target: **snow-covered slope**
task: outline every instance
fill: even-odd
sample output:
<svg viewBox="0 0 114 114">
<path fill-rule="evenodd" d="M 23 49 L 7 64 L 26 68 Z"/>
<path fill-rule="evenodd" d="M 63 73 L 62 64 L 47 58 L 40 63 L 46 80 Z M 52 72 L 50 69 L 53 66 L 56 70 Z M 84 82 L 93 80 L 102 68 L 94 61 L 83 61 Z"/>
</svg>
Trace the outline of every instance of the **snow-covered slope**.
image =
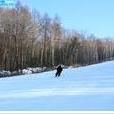
<svg viewBox="0 0 114 114">
<path fill-rule="evenodd" d="M 1 78 L 0 81 L 0 110 L 3 111 L 11 110 L 14 111 L 24 111 L 22 110 L 30 111 L 28 110 L 35 111 L 84 111 L 82 110 L 87 111 L 91 110 L 93 111 L 98 110 L 96 111 L 103 110 L 101 111 L 109 110 L 107 111 L 114 110 L 114 61 L 109 61 L 111 62 L 105 62 L 100 64 L 92 65 L 84 67 L 76 68 L 72 68 L 64 69 L 61 75 L 61 77 L 57 78 L 53 77 L 56 71 L 45 72 L 36 74 L 31 74 L 14 77 L 6 78 Z"/>
</svg>

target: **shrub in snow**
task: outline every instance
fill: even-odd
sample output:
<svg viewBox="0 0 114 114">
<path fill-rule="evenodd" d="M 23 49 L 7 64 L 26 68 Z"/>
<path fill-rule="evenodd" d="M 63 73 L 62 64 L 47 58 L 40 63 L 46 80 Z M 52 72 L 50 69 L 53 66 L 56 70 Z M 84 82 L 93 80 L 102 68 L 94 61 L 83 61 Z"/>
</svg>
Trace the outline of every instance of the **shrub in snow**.
<svg viewBox="0 0 114 114">
<path fill-rule="evenodd" d="M 0 76 L 4 76 L 4 74 L 1 70 L 0 72 Z"/>
<path fill-rule="evenodd" d="M 10 73 L 12 72 L 3 70 L 1 71 L 0 72 L 0 76 L 10 76 L 12 74 Z"/>
<path fill-rule="evenodd" d="M 38 72 L 39 71 L 42 71 L 42 68 L 41 67 L 37 67 Z"/>
<path fill-rule="evenodd" d="M 42 70 L 44 71 L 48 68 L 45 67 L 43 67 Z"/>
<path fill-rule="evenodd" d="M 7 71 L 7 75 L 10 76 L 11 74 L 11 72 L 9 71 Z"/>
<path fill-rule="evenodd" d="M 82 65 L 77 64 L 69 67 L 73 68 L 80 67 Z"/>
<path fill-rule="evenodd" d="M 33 68 L 28 67 L 26 70 L 32 71 Z"/>
<path fill-rule="evenodd" d="M 42 68 L 38 67 L 34 68 L 32 68 L 33 73 L 37 73 L 42 71 Z"/>
<path fill-rule="evenodd" d="M 35 73 L 39 72 L 38 71 L 36 68 L 32 68 L 32 72 Z"/>
<path fill-rule="evenodd" d="M 69 66 L 65 66 L 65 65 L 61 68 L 67 69 L 68 67 Z"/>
<path fill-rule="evenodd" d="M 73 66 L 69 66 L 68 68 L 71 69 L 69 68 L 73 68 Z"/>
<path fill-rule="evenodd" d="M 22 74 L 32 74 L 32 71 L 31 70 L 23 69 L 22 72 Z"/>
<path fill-rule="evenodd" d="M 13 72 L 2 70 L 1 69 L 0 74 L 1 78 L 3 76 L 8 76 L 22 74 L 26 74 L 39 73 L 41 72 L 54 70 L 54 68 L 50 68 L 44 67 L 43 68 L 39 67 L 34 68 L 28 67 L 28 68 L 21 70 L 20 69 L 17 71 L 13 71 Z"/>
<path fill-rule="evenodd" d="M 20 72 L 17 71 L 14 71 L 10 74 L 12 75 L 16 75 Z"/>
</svg>

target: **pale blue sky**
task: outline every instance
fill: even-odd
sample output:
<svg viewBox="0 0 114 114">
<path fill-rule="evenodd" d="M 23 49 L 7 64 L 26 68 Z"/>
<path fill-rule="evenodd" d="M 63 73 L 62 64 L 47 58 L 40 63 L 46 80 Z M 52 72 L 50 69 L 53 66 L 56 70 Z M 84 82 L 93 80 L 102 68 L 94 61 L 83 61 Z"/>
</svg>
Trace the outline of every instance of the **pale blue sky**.
<svg viewBox="0 0 114 114">
<path fill-rule="evenodd" d="M 30 7 L 35 8 L 42 14 L 45 12 L 47 12 L 48 13 L 50 17 L 54 17 L 55 14 L 59 14 L 58 15 L 61 19 L 61 21 L 64 27 L 68 29 L 74 29 L 80 31 L 86 31 L 86 32 L 95 34 L 96 36 L 103 37 L 109 37 L 107 36 L 113 37 L 114 35 L 114 0 L 21 0 L 23 4 L 24 3 L 25 5 L 25 3 L 29 5 Z"/>
</svg>

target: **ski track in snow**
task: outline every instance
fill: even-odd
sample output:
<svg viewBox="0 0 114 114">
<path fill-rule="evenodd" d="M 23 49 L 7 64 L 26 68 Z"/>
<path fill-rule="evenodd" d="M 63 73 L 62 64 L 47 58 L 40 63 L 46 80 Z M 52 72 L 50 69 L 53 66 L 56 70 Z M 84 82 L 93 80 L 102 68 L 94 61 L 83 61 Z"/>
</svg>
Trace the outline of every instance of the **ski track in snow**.
<svg viewBox="0 0 114 114">
<path fill-rule="evenodd" d="M 39 89 L 23 90 L 13 90 L 9 92 L 5 93 L 3 93 L 0 95 L 0 99 L 7 98 L 26 98 L 24 99 L 29 98 L 31 98 L 41 96 L 56 96 L 54 95 L 58 96 L 62 96 L 66 95 L 64 96 L 74 95 L 72 96 L 77 95 L 91 95 L 106 94 L 114 94 L 114 88 L 90 88 L 92 89 L 84 88 L 73 88 L 75 89 L 70 88 L 66 89 L 61 89 L 56 88 L 52 89 Z"/>
</svg>

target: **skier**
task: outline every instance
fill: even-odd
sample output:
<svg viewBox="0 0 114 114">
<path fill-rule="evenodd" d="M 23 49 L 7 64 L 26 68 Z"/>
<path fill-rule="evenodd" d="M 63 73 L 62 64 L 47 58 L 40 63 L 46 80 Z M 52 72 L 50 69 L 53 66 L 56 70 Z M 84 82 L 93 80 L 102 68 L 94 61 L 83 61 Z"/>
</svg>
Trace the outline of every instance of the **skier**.
<svg viewBox="0 0 114 114">
<path fill-rule="evenodd" d="M 56 71 L 55 77 L 59 77 L 63 69 L 60 64 L 57 68 L 57 73 Z"/>
</svg>

